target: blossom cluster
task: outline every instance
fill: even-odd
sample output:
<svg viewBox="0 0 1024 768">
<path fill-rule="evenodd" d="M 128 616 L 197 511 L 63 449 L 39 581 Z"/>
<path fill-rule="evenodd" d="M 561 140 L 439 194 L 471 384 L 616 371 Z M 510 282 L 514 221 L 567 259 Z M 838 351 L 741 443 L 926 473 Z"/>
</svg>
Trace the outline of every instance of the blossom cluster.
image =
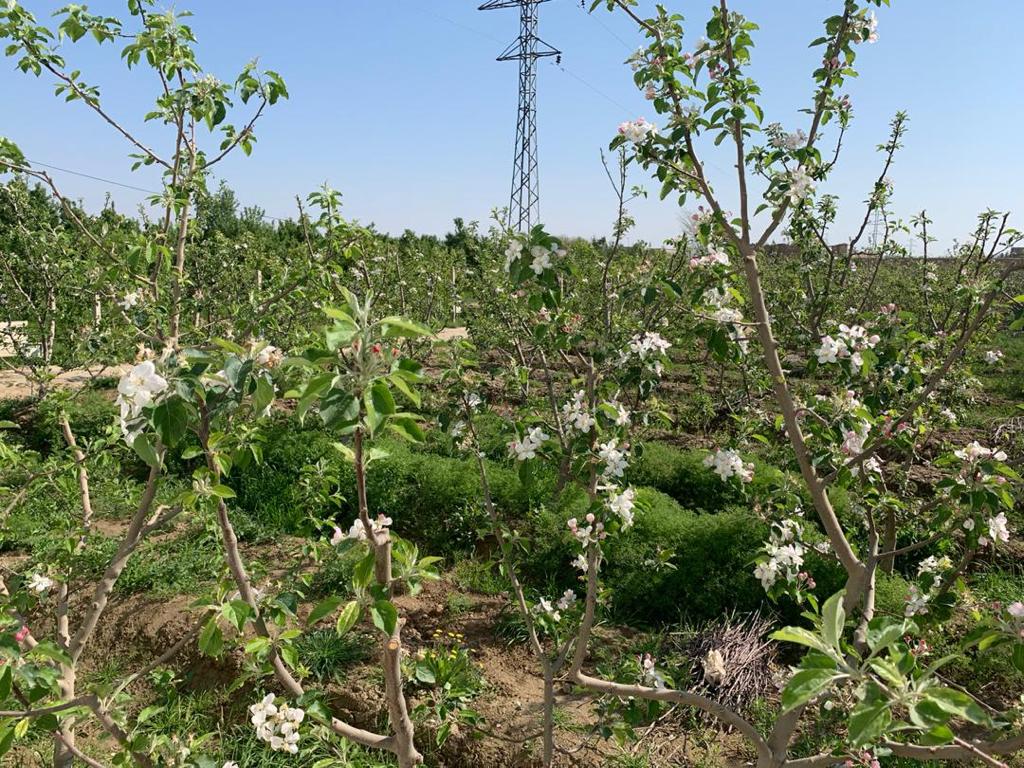
<svg viewBox="0 0 1024 768">
<path fill-rule="evenodd" d="M 739 346 L 742 351 L 746 353 L 748 344 L 744 334 L 743 325 L 744 319 L 741 311 L 730 305 L 732 294 L 719 288 L 713 288 L 704 292 L 703 301 L 711 310 L 711 319 L 720 325 L 731 326 L 730 336 Z"/>
<path fill-rule="evenodd" d="M 865 349 L 872 349 L 880 342 L 880 337 L 876 334 L 869 334 L 863 326 L 857 325 L 848 326 L 841 323 L 837 337 L 829 335 L 822 337 L 821 345 L 815 352 L 819 363 L 834 363 L 842 359 L 849 359 L 854 368 L 860 368 L 863 362 L 862 353 Z"/>
<path fill-rule="evenodd" d="M 618 133 L 635 144 L 643 143 L 651 137 L 657 134 L 657 125 L 647 122 L 642 116 L 635 121 L 627 121 L 620 124 L 618 128 Z"/>
<path fill-rule="evenodd" d="M 813 193 L 814 189 L 814 183 L 813 179 L 805 166 L 802 165 L 787 173 L 787 179 L 788 187 L 785 193 L 789 200 L 790 204 L 796 204 Z"/>
<path fill-rule="evenodd" d="M 801 540 L 802 526 L 799 521 L 789 518 L 772 525 L 769 540 L 764 547 L 764 554 L 753 571 L 755 577 L 759 579 L 764 589 L 769 590 L 780 578 L 787 582 L 813 589 L 815 584 L 808 574 L 801 570 L 807 550 Z"/>
<path fill-rule="evenodd" d="M 527 252 L 523 241 L 517 238 L 513 238 L 506 249 L 505 254 L 506 258 L 505 265 L 506 272 L 511 269 L 512 264 L 523 258 L 524 254 L 529 257 L 529 267 L 535 275 L 539 276 L 547 270 L 551 269 L 553 265 L 552 257 L 563 258 L 567 251 L 554 242 L 551 247 L 540 244 L 532 245 Z"/>
<path fill-rule="evenodd" d="M 706 253 L 692 257 L 689 262 L 689 268 L 692 270 L 712 267 L 716 265 L 729 266 L 729 255 L 723 250 L 710 246 Z"/>
<path fill-rule="evenodd" d="M 867 14 L 852 21 L 852 25 L 856 32 L 861 35 L 861 40 L 855 41 L 860 43 L 863 39 L 872 44 L 876 42 L 880 38 L 877 31 L 878 21 L 873 11 L 869 11 Z"/>
<path fill-rule="evenodd" d="M 622 354 L 620 362 L 624 364 L 635 358 L 649 371 L 659 378 L 664 372 L 664 359 L 672 345 L 657 332 L 648 331 L 641 334 L 635 334 L 628 343 L 627 348 Z"/>
<path fill-rule="evenodd" d="M 365 541 L 368 539 L 365 525 L 360 518 L 356 518 L 347 533 L 343 533 L 340 528 L 334 527 L 331 542 L 332 546 L 337 546 L 347 539 L 359 541 Z M 371 527 L 375 538 L 379 535 L 386 533 L 393 522 L 392 518 L 381 514 L 375 520 L 371 520 Z"/>
<path fill-rule="evenodd" d="M 562 411 L 566 426 L 569 430 L 584 434 L 588 432 L 594 427 L 596 422 L 589 410 L 586 401 L 586 394 L 583 390 L 579 390 L 574 395 L 572 400 L 563 405 Z"/>
<path fill-rule="evenodd" d="M 577 599 L 575 592 L 571 589 L 566 589 L 560 598 L 553 604 L 547 598 L 541 598 L 534 607 L 534 612 L 538 614 L 547 616 L 551 621 L 556 623 L 560 621 L 563 613 L 569 610 L 575 603 Z"/>
<path fill-rule="evenodd" d="M 255 727 L 257 738 L 267 743 L 274 750 L 297 755 L 300 736 L 300 727 L 306 713 L 300 708 L 283 705 L 279 707 L 275 704 L 276 697 L 271 692 L 259 702 L 249 707 L 251 715 L 250 722 Z"/>
<path fill-rule="evenodd" d="M 799 129 L 793 133 L 787 133 L 779 123 L 772 123 L 766 127 L 765 132 L 769 137 L 769 145 L 774 148 L 787 150 L 792 152 L 798 149 L 806 143 L 807 137 L 805 133 Z"/>
<path fill-rule="evenodd" d="M 753 481 L 754 465 L 750 462 L 744 462 L 738 452 L 734 449 L 718 449 L 713 453 L 709 454 L 703 461 L 704 466 L 711 468 L 724 482 L 736 475 L 744 484 Z"/>
<path fill-rule="evenodd" d="M 117 403 L 120 408 L 120 421 L 122 432 L 127 442 L 131 444 L 141 431 L 141 426 L 135 423 L 141 415 L 143 410 L 156 402 L 159 396 L 167 390 L 168 382 L 156 372 L 155 364 L 147 359 L 131 368 L 119 381 Z"/>
<path fill-rule="evenodd" d="M 628 446 L 620 446 L 617 437 L 598 445 L 598 457 L 605 464 L 600 474 L 606 480 L 614 480 L 623 476 L 628 462 Z"/>
<path fill-rule="evenodd" d="M 992 365 L 998 364 L 1004 358 L 1004 353 L 1000 350 L 987 350 L 984 355 L 984 359 L 987 364 Z"/>
<path fill-rule="evenodd" d="M 530 429 L 522 439 L 514 440 L 509 443 L 509 449 L 512 456 L 518 461 L 522 461 L 535 458 L 538 450 L 549 439 L 549 435 L 544 432 L 542 428 L 538 426 Z"/>
</svg>

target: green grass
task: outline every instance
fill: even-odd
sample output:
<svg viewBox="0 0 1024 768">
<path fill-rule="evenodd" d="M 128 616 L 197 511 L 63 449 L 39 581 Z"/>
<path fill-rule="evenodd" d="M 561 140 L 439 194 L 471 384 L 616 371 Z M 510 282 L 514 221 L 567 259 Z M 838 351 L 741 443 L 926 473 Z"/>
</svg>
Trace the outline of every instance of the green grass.
<svg viewBox="0 0 1024 768">
<path fill-rule="evenodd" d="M 352 631 L 340 636 L 332 629 L 321 629 L 309 633 L 296 640 L 296 648 L 301 665 L 306 667 L 314 678 L 321 682 L 331 681 L 340 682 L 346 678 L 350 668 L 371 658 L 374 652 L 372 639 L 364 634 Z"/>
</svg>

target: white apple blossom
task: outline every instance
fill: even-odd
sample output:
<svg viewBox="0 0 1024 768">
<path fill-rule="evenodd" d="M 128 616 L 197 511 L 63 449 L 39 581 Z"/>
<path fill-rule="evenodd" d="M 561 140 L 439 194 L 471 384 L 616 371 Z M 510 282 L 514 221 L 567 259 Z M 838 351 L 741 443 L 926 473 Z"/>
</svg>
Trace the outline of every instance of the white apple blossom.
<svg viewBox="0 0 1024 768">
<path fill-rule="evenodd" d="M 571 589 L 566 589 L 563 594 L 556 603 L 556 606 L 560 611 L 565 612 L 574 605 L 577 599 L 576 593 Z"/>
<path fill-rule="evenodd" d="M 121 300 L 117 302 L 125 311 L 135 308 L 141 301 L 143 297 L 141 289 L 136 289 L 125 294 Z"/>
<path fill-rule="evenodd" d="M 510 452 L 518 461 L 522 461 L 535 458 L 537 451 L 550 437 L 539 426 L 531 428 L 521 440 L 515 440 L 509 443 L 509 448 Z"/>
<path fill-rule="evenodd" d="M 594 513 L 588 513 L 585 518 L 586 525 L 581 525 L 576 518 L 572 518 L 567 521 L 567 526 L 574 536 L 584 549 L 588 548 L 592 544 L 596 543 L 605 538 L 607 534 L 604 529 L 604 524 L 596 519 Z"/>
<path fill-rule="evenodd" d="M 652 136 L 657 134 L 657 125 L 647 122 L 642 116 L 635 121 L 628 121 L 621 123 L 618 129 L 618 133 L 634 144 L 639 144 L 647 140 Z"/>
<path fill-rule="evenodd" d="M 826 335 L 821 340 L 821 345 L 816 351 L 818 362 L 822 364 L 827 363 L 836 363 L 839 357 L 842 347 L 837 341 L 830 336 Z"/>
<path fill-rule="evenodd" d="M 1024 602 L 1016 601 L 1007 606 L 1007 612 L 1015 618 L 1024 618 Z"/>
<path fill-rule="evenodd" d="M 47 592 L 53 587 L 53 581 L 45 575 L 36 573 L 31 575 L 27 585 L 29 589 L 39 594 Z"/>
<path fill-rule="evenodd" d="M 788 180 L 789 186 L 786 194 L 791 204 L 796 204 L 811 194 L 814 189 L 814 184 L 813 180 L 805 167 L 802 165 L 797 168 L 788 174 Z"/>
<path fill-rule="evenodd" d="M 724 482 L 736 475 L 744 484 L 753 481 L 754 466 L 751 462 L 744 463 L 739 453 L 734 449 L 717 449 L 714 453 L 707 455 L 703 461 L 704 466 L 711 468 Z"/>
<path fill-rule="evenodd" d="M 346 538 L 358 541 L 367 541 L 367 536 L 366 527 L 359 517 L 352 524 L 347 534 Z M 381 514 L 375 520 L 371 520 L 371 527 L 375 537 L 386 532 L 393 523 L 392 518 Z"/>
<path fill-rule="evenodd" d="M 117 403 L 120 408 L 120 420 L 123 435 L 128 443 L 132 443 L 140 431 L 137 427 L 133 429 L 130 423 L 139 417 L 143 409 L 155 403 L 159 395 L 166 391 L 168 387 L 167 381 L 157 373 L 153 361 L 145 360 L 131 368 L 119 381 Z"/>
<path fill-rule="evenodd" d="M 982 445 L 976 441 L 974 441 L 964 448 L 954 451 L 954 455 L 964 461 L 970 463 L 974 463 L 980 460 L 991 458 L 1000 462 L 1007 460 L 1007 454 L 1001 450 L 994 451 Z"/>
<path fill-rule="evenodd" d="M 619 516 L 622 522 L 622 528 L 626 529 L 632 526 L 634 519 L 635 497 L 635 493 L 634 489 L 630 487 L 620 492 L 613 490 L 609 495 L 607 504 L 610 511 Z"/>
<path fill-rule="evenodd" d="M 729 258 L 727 253 L 723 250 L 711 247 L 706 254 L 692 257 L 689 262 L 689 266 L 690 270 L 711 267 L 718 265 L 729 266 Z"/>
<path fill-rule="evenodd" d="M 574 559 L 572 565 L 583 573 L 587 573 L 589 569 L 589 562 L 585 555 L 579 553 Z"/>
<path fill-rule="evenodd" d="M 1008 542 L 1010 538 L 1008 523 L 1005 513 L 1001 512 L 997 515 L 989 518 L 987 523 L 988 527 L 988 535 L 979 536 L 979 545 L 986 546 L 991 543 L 993 544 L 1001 542 L 1004 543 Z"/>
<path fill-rule="evenodd" d="M 663 676 L 655 669 L 655 660 L 650 653 L 646 653 L 639 659 L 642 672 L 641 682 L 646 685 L 649 685 L 655 688 L 664 688 L 666 684 Z"/>
<path fill-rule="evenodd" d="M 562 411 L 567 427 L 571 430 L 583 434 L 589 432 L 597 422 L 588 409 L 586 402 L 586 392 L 580 389 L 573 395 L 573 400 L 563 405 Z"/>
<path fill-rule="evenodd" d="M 517 260 L 521 256 L 523 249 L 523 244 L 520 240 L 513 238 L 509 243 L 509 244 L 505 251 L 506 260 L 505 263 L 505 271 L 509 270 L 513 261 Z"/>
<path fill-rule="evenodd" d="M 614 423 L 617 426 L 628 426 L 631 422 L 631 411 L 624 405 L 615 400 L 613 400 L 608 403 L 616 412 Z"/>
<path fill-rule="evenodd" d="M 255 727 L 257 738 L 266 743 L 275 751 L 286 752 L 293 755 L 298 753 L 298 743 L 300 739 L 300 728 L 306 713 L 300 708 L 283 705 L 279 707 L 275 704 L 276 698 L 274 694 L 268 694 L 259 702 L 250 706 L 250 722 Z"/>
<path fill-rule="evenodd" d="M 629 342 L 629 352 L 643 360 L 665 354 L 672 345 L 657 332 L 644 332 L 646 333 L 634 335 Z"/>
<path fill-rule="evenodd" d="M 990 365 L 998 364 L 1004 358 L 1004 353 L 999 350 L 987 350 L 984 355 L 985 362 Z"/>
<path fill-rule="evenodd" d="M 535 613 L 546 615 L 555 623 L 559 622 L 561 618 L 561 613 L 552 605 L 550 601 L 545 598 L 541 598 L 533 609 Z"/>
<path fill-rule="evenodd" d="M 866 441 L 870 431 L 870 424 L 866 421 L 861 421 L 857 428 L 844 430 L 843 435 L 844 440 L 842 446 L 843 453 L 851 456 L 855 456 L 863 452 Z"/>
<path fill-rule="evenodd" d="M 552 251 L 542 245 L 536 245 L 531 248 L 532 261 L 530 266 L 535 275 L 540 275 L 546 270 L 551 268 L 551 261 Z"/>
<path fill-rule="evenodd" d="M 906 598 L 905 617 L 912 617 L 916 615 L 927 614 L 929 610 L 927 605 L 930 598 L 928 594 L 921 593 L 917 586 L 912 584 L 909 589 L 909 593 Z"/>
<path fill-rule="evenodd" d="M 617 439 L 613 439 L 605 443 L 598 445 L 598 457 L 606 464 L 601 472 L 602 477 L 609 479 L 622 477 L 627 466 L 628 452 L 625 448 L 620 448 Z"/>
</svg>

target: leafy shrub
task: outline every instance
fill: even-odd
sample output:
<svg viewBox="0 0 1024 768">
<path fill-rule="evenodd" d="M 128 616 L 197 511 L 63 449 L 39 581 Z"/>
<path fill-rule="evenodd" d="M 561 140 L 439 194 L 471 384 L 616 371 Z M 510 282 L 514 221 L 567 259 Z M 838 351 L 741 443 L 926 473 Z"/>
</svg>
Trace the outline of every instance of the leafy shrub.
<svg viewBox="0 0 1024 768">
<path fill-rule="evenodd" d="M 401 536 L 421 543 L 423 550 L 437 555 L 469 550 L 488 521 L 482 506 L 479 478 L 474 460 L 414 451 L 401 442 L 380 443 L 388 455 L 375 459 L 367 470 L 367 494 L 372 515 L 384 514 L 394 520 L 393 529 Z M 265 526 L 293 533 L 309 532 L 306 511 L 319 502 L 300 484 L 303 468 L 323 458 L 336 468 L 343 502 L 338 517 L 338 526 L 346 529 L 356 514 L 355 472 L 333 445 L 339 439 L 321 430 L 280 422 L 267 431 L 263 449 L 264 462 L 233 473 L 231 483 L 237 494 L 236 504 Z M 504 514 L 523 519 L 532 505 L 552 491 L 554 479 L 542 475 L 527 488 L 514 471 L 503 464 L 488 461 L 489 481 L 494 501 Z"/>
<path fill-rule="evenodd" d="M 698 450 L 684 450 L 662 443 L 646 443 L 642 452 L 630 466 L 630 481 L 635 485 L 649 487 L 668 495 L 685 508 L 710 512 L 719 511 L 743 501 L 740 491 L 734 486 L 724 482 L 702 462 L 709 452 Z M 755 467 L 754 480 L 750 487 L 751 495 L 761 495 L 766 487 L 777 482 L 781 476 L 780 471 L 754 459 Z"/>
<path fill-rule="evenodd" d="M 768 535 L 767 526 L 750 512 L 735 506 L 713 514 L 689 511 L 666 494 L 649 488 L 638 488 L 637 499 L 645 507 L 637 512 L 633 528 L 608 541 L 604 580 L 612 589 L 611 609 L 615 619 L 645 624 L 661 624 L 682 619 L 694 621 L 711 619 L 733 609 L 743 613 L 763 606 L 768 599 L 753 573 L 753 559 Z M 521 570 L 534 588 L 549 595 L 578 584 L 578 575 L 569 564 L 577 549 L 566 531 L 566 518 L 582 514 L 586 504 L 579 496 L 567 502 L 562 510 L 542 510 L 533 519 L 532 537 Z M 842 574 L 829 562 L 809 552 L 806 566 L 818 583 L 818 594 L 828 595 L 842 584 Z M 784 606 L 785 612 L 800 613 L 796 607 Z"/>
<path fill-rule="evenodd" d="M 44 453 L 62 449 L 66 445 L 60 425 L 60 417 L 63 410 L 67 412 L 69 422 L 78 443 L 83 445 L 105 435 L 115 428 L 118 418 L 118 408 L 108 395 L 99 391 L 87 390 L 79 393 L 73 400 L 62 402 L 56 399 L 46 399 L 39 402 L 35 412 L 31 429 L 29 433 L 34 444 L 30 446 Z"/>
</svg>

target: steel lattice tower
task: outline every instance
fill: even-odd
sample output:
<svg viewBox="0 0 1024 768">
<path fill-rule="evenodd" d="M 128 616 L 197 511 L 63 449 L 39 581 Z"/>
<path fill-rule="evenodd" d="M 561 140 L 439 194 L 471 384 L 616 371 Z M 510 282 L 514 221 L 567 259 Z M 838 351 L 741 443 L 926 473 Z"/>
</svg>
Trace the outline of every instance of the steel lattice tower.
<svg viewBox="0 0 1024 768">
<path fill-rule="evenodd" d="M 549 0 L 490 0 L 479 6 L 479 10 L 488 10 L 518 7 L 520 11 L 520 33 L 518 39 L 508 46 L 496 60 L 501 61 L 519 60 L 520 64 L 519 75 L 519 103 L 517 117 L 516 140 L 510 201 L 508 213 L 508 226 L 518 232 L 529 231 L 533 225 L 539 223 L 539 191 L 536 119 L 537 61 L 541 57 L 560 56 L 560 52 L 537 37 L 539 4 Z"/>
</svg>

